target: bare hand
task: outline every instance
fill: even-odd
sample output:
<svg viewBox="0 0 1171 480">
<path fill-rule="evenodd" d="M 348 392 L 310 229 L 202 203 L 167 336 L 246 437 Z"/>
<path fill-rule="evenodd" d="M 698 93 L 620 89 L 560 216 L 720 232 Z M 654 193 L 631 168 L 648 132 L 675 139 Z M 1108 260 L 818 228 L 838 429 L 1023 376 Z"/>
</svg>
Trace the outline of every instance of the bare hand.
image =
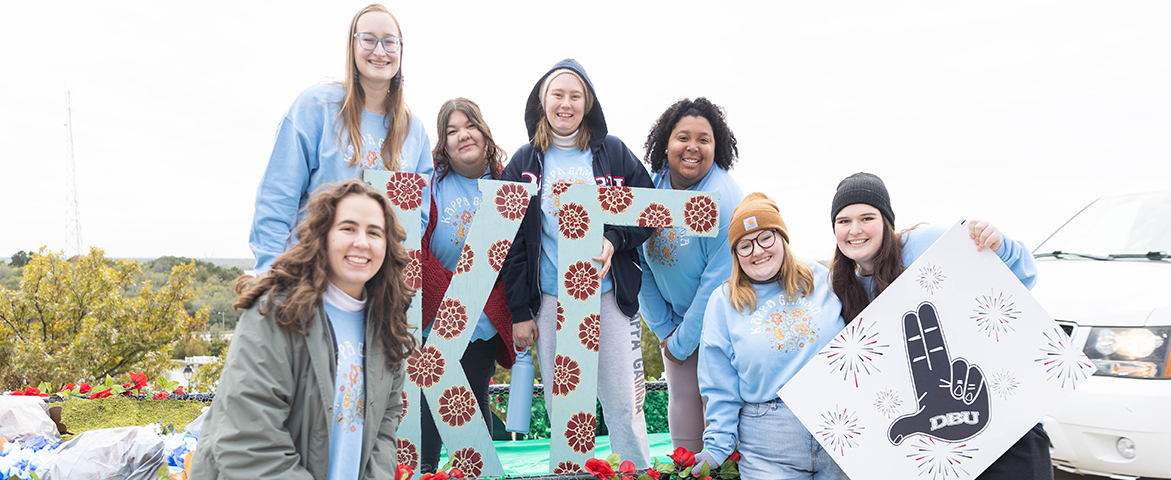
<svg viewBox="0 0 1171 480">
<path fill-rule="evenodd" d="M 601 270 L 600 269 L 598 278 L 600 282 L 604 278 L 611 266 L 611 259 L 614 253 L 615 249 L 611 242 L 607 239 L 603 238 L 603 247 L 601 255 L 593 258 L 593 260 L 603 263 Z"/>
<path fill-rule="evenodd" d="M 514 346 L 521 348 L 533 347 L 538 337 L 538 330 L 534 320 L 528 320 L 513 324 Z"/>
<path fill-rule="evenodd" d="M 672 332 L 662 339 L 660 343 L 660 347 L 663 353 L 664 358 L 676 364 L 681 365 L 683 364 L 684 360 L 677 359 L 670 351 L 667 346 L 667 342 L 670 337 L 674 334 L 674 329 Z"/>
<path fill-rule="evenodd" d="M 990 248 L 994 251 L 998 251 L 1001 246 L 1003 238 L 997 227 L 984 220 L 972 220 L 968 222 L 970 238 L 974 240 L 978 251 L 982 250 L 986 247 Z"/>
</svg>

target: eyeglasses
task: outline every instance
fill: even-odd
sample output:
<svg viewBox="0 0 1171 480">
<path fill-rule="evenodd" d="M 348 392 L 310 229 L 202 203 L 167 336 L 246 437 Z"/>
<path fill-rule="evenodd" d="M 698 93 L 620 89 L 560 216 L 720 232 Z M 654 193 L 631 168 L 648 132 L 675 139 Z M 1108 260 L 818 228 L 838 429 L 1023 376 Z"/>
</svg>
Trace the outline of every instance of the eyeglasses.
<svg viewBox="0 0 1171 480">
<path fill-rule="evenodd" d="M 760 234 L 754 239 L 748 239 L 738 242 L 735 247 L 736 254 L 741 257 L 747 257 L 753 254 L 754 250 L 754 245 L 759 245 L 762 250 L 772 247 L 775 243 L 778 235 L 774 230 L 769 230 Z"/>
<path fill-rule="evenodd" d="M 358 32 L 352 36 L 358 39 L 358 43 L 364 50 L 374 51 L 380 43 L 386 53 L 393 53 L 398 51 L 402 43 L 401 37 L 390 35 L 380 38 L 370 33 L 364 32 Z"/>
</svg>

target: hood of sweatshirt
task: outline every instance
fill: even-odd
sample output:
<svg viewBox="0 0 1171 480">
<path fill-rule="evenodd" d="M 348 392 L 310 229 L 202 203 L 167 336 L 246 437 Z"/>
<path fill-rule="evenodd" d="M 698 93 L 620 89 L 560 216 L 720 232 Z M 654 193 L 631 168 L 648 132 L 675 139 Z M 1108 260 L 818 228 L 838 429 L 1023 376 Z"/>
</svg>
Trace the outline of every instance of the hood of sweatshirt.
<svg viewBox="0 0 1171 480">
<path fill-rule="evenodd" d="M 584 81 L 587 88 L 594 99 L 593 106 L 586 114 L 583 122 L 591 128 L 591 146 L 601 143 L 607 135 L 608 131 L 601 104 L 591 81 L 584 69 L 575 59 L 563 59 L 547 71 L 535 84 L 528 98 L 525 109 L 525 121 L 529 139 L 535 136 L 538 123 L 545 114 L 541 104 L 541 86 L 545 79 L 553 72 L 560 69 L 568 69 L 577 73 Z"/>
</svg>

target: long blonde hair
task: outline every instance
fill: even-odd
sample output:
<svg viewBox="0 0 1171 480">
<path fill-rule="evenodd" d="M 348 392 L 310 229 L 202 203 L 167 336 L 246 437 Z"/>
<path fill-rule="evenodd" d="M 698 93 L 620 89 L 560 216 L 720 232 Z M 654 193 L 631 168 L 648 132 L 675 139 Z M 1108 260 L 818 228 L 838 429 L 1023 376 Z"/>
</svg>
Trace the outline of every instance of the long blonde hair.
<svg viewBox="0 0 1171 480">
<path fill-rule="evenodd" d="M 779 273 L 778 283 L 785 295 L 786 301 L 791 303 L 802 297 L 810 296 L 814 290 L 814 281 L 812 271 L 809 265 L 795 257 L 789 248 L 786 236 L 777 232 L 778 237 L 784 252 L 782 266 Z M 756 310 L 757 301 L 756 294 L 749 277 L 743 271 L 740 265 L 739 258 L 733 250 L 734 261 L 731 275 L 727 283 L 729 287 L 729 300 L 734 308 L 746 314 Z"/>
<path fill-rule="evenodd" d="M 368 12 L 382 12 L 390 15 L 402 38 L 403 34 L 397 18 L 382 5 L 375 3 L 365 7 L 353 17 L 347 37 L 346 65 L 345 69 L 346 77 L 342 82 L 345 92 L 341 107 L 338 114 L 338 144 L 342 146 L 347 133 L 354 154 L 349 160 L 349 165 L 354 166 L 360 163 L 362 156 L 362 144 L 361 123 L 366 95 L 358 80 L 358 72 L 354 57 L 355 35 L 359 18 Z M 403 48 L 400 43 L 400 61 L 398 71 L 391 81 L 390 91 L 384 101 L 385 110 L 384 123 L 388 128 L 388 133 L 381 147 L 381 156 L 385 169 L 393 171 L 398 169 L 402 148 L 410 131 L 411 113 L 404 100 L 402 65 L 401 61 Z"/>
</svg>

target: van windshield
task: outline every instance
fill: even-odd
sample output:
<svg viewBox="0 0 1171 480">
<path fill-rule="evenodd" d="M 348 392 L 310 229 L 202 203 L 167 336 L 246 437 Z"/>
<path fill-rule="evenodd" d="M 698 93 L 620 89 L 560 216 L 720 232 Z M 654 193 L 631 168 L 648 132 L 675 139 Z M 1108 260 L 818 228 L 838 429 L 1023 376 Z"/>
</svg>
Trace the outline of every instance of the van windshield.
<svg viewBox="0 0 1171 480">
<path fill-rule="evenodd" d="M 1047 253 L 1058 251 L 1100 256 L 1128 254 L 1146 254 L 1150 252 L 1171 252 L 1171 192 L 1152 192 L 1102 198 L 1092 203 L 1072 218 L 1034 250 L 1034 254 Z"/>
</svg>

